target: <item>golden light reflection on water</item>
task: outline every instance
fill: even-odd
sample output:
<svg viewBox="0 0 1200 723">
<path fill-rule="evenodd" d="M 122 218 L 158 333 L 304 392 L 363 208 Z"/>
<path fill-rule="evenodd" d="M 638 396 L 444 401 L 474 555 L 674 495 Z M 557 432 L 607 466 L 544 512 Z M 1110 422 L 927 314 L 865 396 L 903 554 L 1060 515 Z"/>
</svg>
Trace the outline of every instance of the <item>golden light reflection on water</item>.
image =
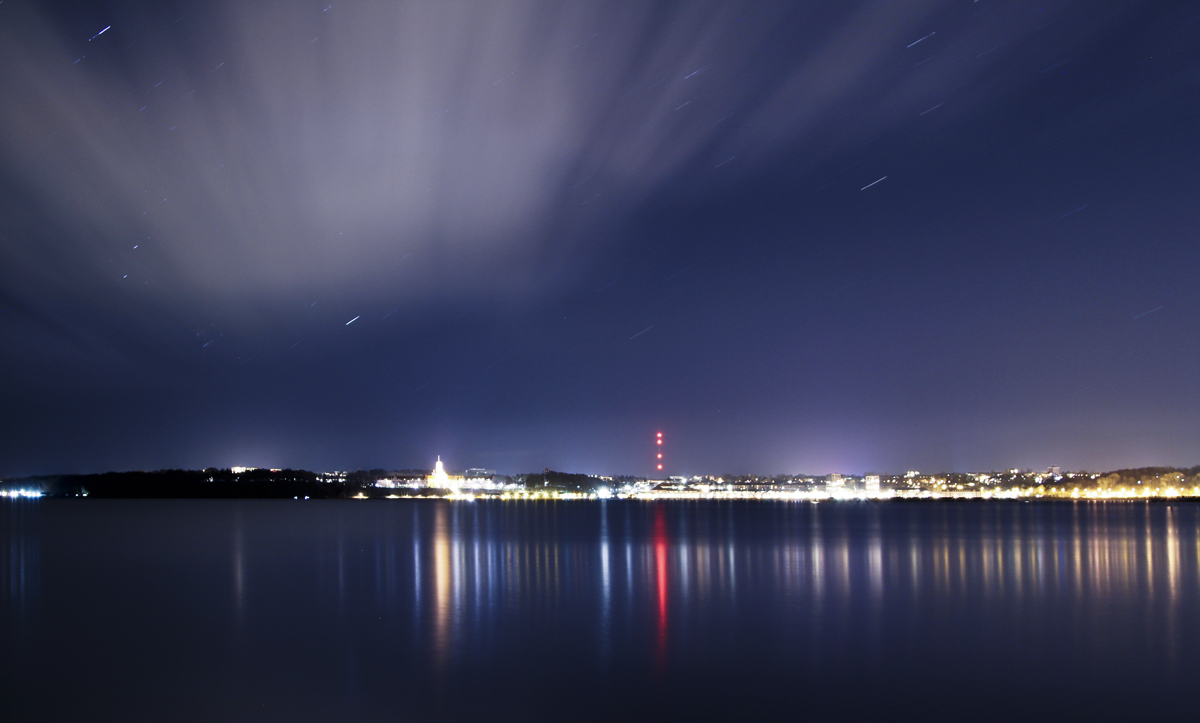
<svg viewBox="0 0 1200 723">
<path fill-rule="evenodd" d="M 449 526 L 447 521 L 448 513 L 446 506 L 440 504 L 436 510 L 436 515 L 433 534 L 434 568 L 434 584 L 435 598 L 434 605 L 433 648 L 436 668 L 445 668 L 450 652 L 452 607 L 456 607 L 456 601 L 452 599 L 452 580 L 455 576 L 454 559 L 451 553 L 451 543 Z"/>
<path fill-rule="evenodd" d="M 1200 535 L 1195 508 L 1139 503 L 1079 503 L 1037 510 L 1027 506 L 950 506 L 937 510 L 913 507 L 784 505 L 781 519 L 768 525 L 744 511 L 728 516 L 720 506 L 603 501 L 592 513 L 548 503 L 522 512 L 497 504 L 474 507 L 437 503 L 430 516 L 433 524 L 413 527 L 415 614 L 421 616 L 422 583 L 428 581 L 431 597 L 427 619 L 435 668 L 444 668 L 454 656 L 454 647 L 513 610 L 539 615 L 592 615 L 603 639 L 621 626 L 627 632 L 646 616 L 648 652 L 658 665 L 666 665 L 674 642 L 673 627 L 696 617 L 734 610 L 751 598 L 808 616 L 857 615 L 876 625 L 890 606 L 948 606 L 973 598 L 986 610 L 1020 610 L 1055 603 L 1096 608 L 1120 600 L 1164 603 L 1173 622 L 1183 597 L 1196 598 Z M 429 565 L 422 558 L 421 549 L 430 550 Z M 610 651 L 609 641 L 601 639 L 600 650 Z"/>
</svg>

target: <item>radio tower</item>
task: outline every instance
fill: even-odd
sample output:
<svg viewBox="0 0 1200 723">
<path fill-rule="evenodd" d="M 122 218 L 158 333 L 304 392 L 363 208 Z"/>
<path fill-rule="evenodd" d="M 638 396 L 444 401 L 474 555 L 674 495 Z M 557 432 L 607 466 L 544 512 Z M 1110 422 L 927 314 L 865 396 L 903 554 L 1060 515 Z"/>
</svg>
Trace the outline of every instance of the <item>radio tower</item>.
<svg viewBox="0 0 1200 723">
<path fill-rule="evenodd" d="M 656 451 L 656 462 L 658 471 L 663 471 L 663 435 L 661 431 L 656 434 L 656 443 L 655 447 Z"/>
</svg>

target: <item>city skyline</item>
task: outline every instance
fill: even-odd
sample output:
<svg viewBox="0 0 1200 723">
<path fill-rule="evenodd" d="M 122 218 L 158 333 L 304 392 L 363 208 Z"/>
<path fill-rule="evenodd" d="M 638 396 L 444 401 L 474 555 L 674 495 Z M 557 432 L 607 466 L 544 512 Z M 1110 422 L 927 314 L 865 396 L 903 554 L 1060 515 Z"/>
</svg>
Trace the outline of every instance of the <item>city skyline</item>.
<svg viewBox="0 0 1200 723">
<path fill-rule="evenodd" d="M 923 472 L 911 469 L 902 473 L 757 475 L 729 473 L 694 475 L 591 475 L 545 469 L 538 473 L 504 474 L 481 468 L 447 469 L 439 456 L 432 469 L 312 470 L 245 467 L 112 472 L 88 475 L 51 475 L 0 479 L 0 498 L 129 498 L 282 499 L 431 500 L 466 502 L 478 500 L 592 500 L 627 499 L 647 501 L 676 500 L 756 500 L 794 502 L 920 500 L 1052 500 L 1095 501 L 1116 500 L 1167 501 L 1200 497 L 1200 464 L 1189 468 L 1157 467 L 1102 471 L 1071 471 L 1054 465 L 1043 471 L 1013 469 L 983 472 Z"/>
</svg>

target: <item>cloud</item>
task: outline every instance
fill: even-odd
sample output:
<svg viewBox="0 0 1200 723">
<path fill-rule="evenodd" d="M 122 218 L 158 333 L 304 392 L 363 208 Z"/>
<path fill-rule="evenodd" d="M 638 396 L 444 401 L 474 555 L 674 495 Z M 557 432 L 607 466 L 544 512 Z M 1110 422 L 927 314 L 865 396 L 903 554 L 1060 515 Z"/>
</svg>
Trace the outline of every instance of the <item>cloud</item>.
<svg viewBox="0 0 1200 723">
<path fill-rule="evenodd" d="M 831 20 L 838 30 L 782 71 L 762 72 L 758 53 L 775 41 L 765 29 L 785 18 L 782 9 L 730 4 L 677 6 L 513 3 L 340 4 L 331 8 L 232 2 L 176 24 L 114 18 L 111 31 L 88 42 L 33 16 L 6 26 L 4 83 L 12 110 L 3 119 L 5 171 L 51 211 L 77 272 L 111 275 L 109 259 L 143 239 L 140 271 L 181 295 L 240 298 L 310 286 L 395 284 L 422 294 L 456 276 L 471 276 L 473 291 L 498 293 L 572 262 L 563 251 L 584 228 L 616 219 L 688 168 L 739 155 L 740 173 L 815 122 L 890 52 L 898 13 L 887 3 L 868 3 L 847 17 Z M 785 130 L 773 140 L 763 130 L 774 123 Z M 743 15 L 758 27 L 746 37 Z"/>
<path fill-rule="evenodd" d="M 955 8 L 932 2 L 901 6 L 879 1 L 820 8 L 780 4 L 436 3 L 305 5 L 232 2 L 190 9 L 180 19 L 138 12 L 103 19 L 104 34 L 56 23 L 24 6 L 11 10 L 1 30 L 1 78 L 10 110 L 0 117 L 0 154 L 6 183 L 24 199 L 15 227 L 26 242 L 4 244 L 8 292 L 33 307 L 38 293 L 144 286 L 154 303 L 180 317 L 219 308 L 259 324 L 318 293 L 394 302 L 443 296 L 501 301 L 553 292 L 593 258 L 593 247 L 664 189 L 701 198 L 777 164 L 783 149 L 810 143 L 813 168 L 929 108 L 935 90 L 962 85 L 1010 59 L 1002 49 L 970 62 L 931 63 L 913 74 L 910 41 L 937 26 L 940 39 L 971 35 Z M 991 24 L 986 43 L 1027 28 L 1008 16 Z M 943 52 L 929 39 L 921 52 Z"/>
</svg>

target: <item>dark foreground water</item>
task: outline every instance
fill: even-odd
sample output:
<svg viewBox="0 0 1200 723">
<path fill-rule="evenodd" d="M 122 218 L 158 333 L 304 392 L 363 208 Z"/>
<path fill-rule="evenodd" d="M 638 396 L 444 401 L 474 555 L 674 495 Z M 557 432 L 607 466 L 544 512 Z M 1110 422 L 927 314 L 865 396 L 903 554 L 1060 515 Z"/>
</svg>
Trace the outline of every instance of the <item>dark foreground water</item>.
<svg viewBox="0 0 1200 723">
<path fill-rule="evenodd" d="M 0 719 L 89 721 L 700 720 L 845 720 L 855 718 L 949 720 L 1191 720 L 1200 702 L 1200 505 L 1134 503 L 753 503 L 326 501 L 165 501 L 37 500 L 1 505 Z"/>
</svg>

